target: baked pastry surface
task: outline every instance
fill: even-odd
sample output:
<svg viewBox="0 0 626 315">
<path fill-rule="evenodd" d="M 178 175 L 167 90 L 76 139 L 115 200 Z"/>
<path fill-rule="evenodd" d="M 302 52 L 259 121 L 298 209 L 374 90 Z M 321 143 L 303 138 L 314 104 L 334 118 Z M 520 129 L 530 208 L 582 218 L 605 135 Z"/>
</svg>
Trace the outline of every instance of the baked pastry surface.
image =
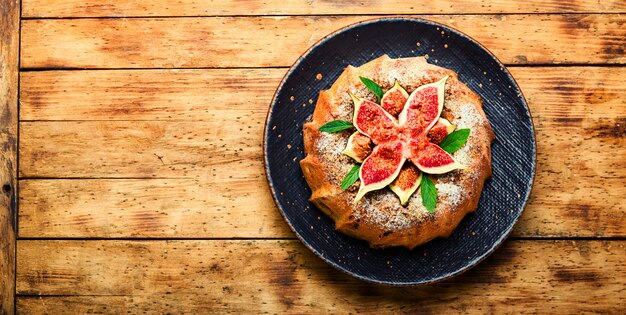
<svg viewBox="0 0 626 315">
<path fill-rule="evenodd" d="M 475 211 L 485 180 L 491 176 L 491 144 L 495 136 L 482 109 L 481 98 L 460 81 L 454 71 L 430 64 L 422 57 L 392 59 L 385 55 L 356 68 L 349 65 L 329 89 L 320 92 L 312 118 L 304 126 L 303 132 L 305 157 L 300 163 L 305 178 L 312 191 L 310 201 L 333 220 L 338 231 L 366 241 L 374 248 L 401 246 L 411 249 L 438 237 L 448 237 L 467 213 Z M 368 78 L 379 84 L 385 91 L 391 88 L 396 80 L 410 93 L 420 86 L 438 81 L 447 75 L 449 76 L 445 86 L 444 108 L 441 115 L 459 129 L 468 127 L 471 131 L 467 144 L 451 155 L 459 162 L 465 165 L 468 169 L 452 171 L 434 178 L 438 193 L 437 207 L 432 214 L 423 206 L 419 190 L 414 193 L 406 206 L 402 206 L 399 199 L 388 187 L 380 190 L 369 192 L 357 203 L 353 203 L 358 189 L 358 182 L 345 191 L 339 189 L 343 178 L 355 164 L 354 160 L 342 153 L 352 132 L 329 133 L 318 131 L 321 126 L 333 120 L 352 120 L 354 105 L 349 93 L 361 98 L 376 102 L 376 97 L 360 81 L 359 76 Z"/>
</svg>

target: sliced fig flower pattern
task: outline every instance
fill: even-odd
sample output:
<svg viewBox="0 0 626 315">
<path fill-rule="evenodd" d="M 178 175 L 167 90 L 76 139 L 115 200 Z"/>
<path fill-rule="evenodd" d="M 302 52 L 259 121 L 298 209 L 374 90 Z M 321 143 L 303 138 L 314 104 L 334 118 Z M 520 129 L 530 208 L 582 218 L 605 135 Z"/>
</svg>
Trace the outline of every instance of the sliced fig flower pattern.
<svg viewBox="0 0 626 315">
<path fill-rule="evenodd" d="M 379 104 L 359 98 L 351 94 L 354 104 L 353 124 L 357 131 L 351 135 L 344 153 L 353 158 L 357 163 L 362 163 L 359 171 L 360 187 L 354 201 L 356 204 L 366 193 L 389 186 L 398 196 L 402 204 L 406 205 L 410 197 L 417 189 L 421 181 L 422 173 L 441 174 L 464 167 L 438 145 L 446 136 L 454 131 L 455 126 L 440 116 L 443 110 L 445 85 L 448 75 L 437 82 L 421 86 L 409 95 L 398 81 L 382 97 Z"/>
</svg>

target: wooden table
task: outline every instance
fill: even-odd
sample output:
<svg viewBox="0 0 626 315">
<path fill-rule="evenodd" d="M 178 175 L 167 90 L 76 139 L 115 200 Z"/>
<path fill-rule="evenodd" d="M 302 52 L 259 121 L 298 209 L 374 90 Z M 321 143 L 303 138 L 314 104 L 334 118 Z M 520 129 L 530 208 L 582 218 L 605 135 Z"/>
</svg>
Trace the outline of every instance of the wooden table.
<svg viewBox="0 0 626 315">
<path fill-rule="evenodd" d="M 623 312 L 626 308 L 626 71 L 626 1 L 562 0 L 361 1 L 287 0 L 237 1 L 184 0 L 177 1 L 31 0 L 18 0 L 0 0 L 1 105 L 0 288 L 2 313 L 173 313 L 289 313 L 318 312 L 534 313 Z M 263 171 L 262 136 L 267 109 L 279 81 L 298 56 L 323 36 L 348 24 L 379 16 L 399 14 L 421 17 L 455 27 L 480 41 L 508 66 L 529 101 L 537 134 L 537 172 L 532 196 L 510 239 L 490 258 L 463 275 L 435 285 L 409 288 L 386 287 L 361 282 L 328 266 L 296 240 L 273 203 Z"/>
</svg>

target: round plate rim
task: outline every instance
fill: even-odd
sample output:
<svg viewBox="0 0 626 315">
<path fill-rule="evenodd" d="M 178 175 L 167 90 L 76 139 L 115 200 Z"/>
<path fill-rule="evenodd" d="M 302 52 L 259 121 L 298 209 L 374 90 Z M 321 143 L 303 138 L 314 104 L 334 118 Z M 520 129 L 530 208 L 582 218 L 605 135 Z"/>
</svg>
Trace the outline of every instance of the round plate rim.
<svg viewBox="0 0 626 315">
<path fill-rule="evenodd" d="M 370 283 L 401 287 L 410 286 L 427 285 L 443 281 L 459 275 L 471 269 L 479 264 L 499 248 L 509 236 L 523 213 L 526 207 L 534 185 L 536 174 L 537 146 L 534 121 L 532 114 L 522 90 L 517 82 L 502 62 L 488 49 L 478 41 L 466 34 L 453 27 L 426 19 L 400 16 L 401 17 L 388 17 L 368 19 L 350 24 L 328 34 L 319 40 L 302 53 L 285 74 L 274 93 L 266 117 L 263 138 L 264 171 L 274 202 L 278 208 L 281 215 L 286 223 L 302 244 L 310 250 L 313 254 L 338 270 L 351 276 Z M 522 209 L 504 233 L 493 243 L 489 249 L 462 268 L 439 277 L 426 281 L 408 281 L 404 282 L 379 280 L 360 275 L 337 264 L 324 256 L 304 239 L 297 229 L 295 229 L 280 203 L 271 177 L 267 150 L 269 129 L 269 122 L 274 109 L 278 101 L 277 96 L 291 75 L 305 58 L 315 49 L 327 41 L 344 32 L 359 27 L 370 24 L 393 22 L 406 21 L 447 28 L 460 36 L 477 45 L 495 60 L 494 61 L 502 68 L 506 75 L 515 85 L 520 92 L 520 99 L 528 112 L 531 126 L 533 150 L 531 173 L 529 188 L 523 198 Z"/>
</svg>

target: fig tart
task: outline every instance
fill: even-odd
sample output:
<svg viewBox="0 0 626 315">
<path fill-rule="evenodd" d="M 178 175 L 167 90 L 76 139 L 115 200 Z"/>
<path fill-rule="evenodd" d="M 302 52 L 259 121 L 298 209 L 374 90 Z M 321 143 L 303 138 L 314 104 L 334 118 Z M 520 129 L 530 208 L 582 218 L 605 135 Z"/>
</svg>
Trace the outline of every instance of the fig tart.
<svg viewBox="0 0 626 315">
<path fill-rule="evenodd" d="M 312 191 L 310 201 L 333 220 L 338 231 L 366 241 L 374 248 L 401 246 L 411 249 L 435 238 L 449 236 L 465 215 L 476 210 L 485 180 L 491 176 L 491 146 L 494 134 L 483 111 L 480 97 L 459 80 L 454 71 L 428 63 L 424 57 L 392 59 L 385 55 L 358 67 L 348 66 L 329 89 L 320 92 L 312 118 L 303 127 L 305 157 L 300 163 L 305 178 Z"/>
</svg>

